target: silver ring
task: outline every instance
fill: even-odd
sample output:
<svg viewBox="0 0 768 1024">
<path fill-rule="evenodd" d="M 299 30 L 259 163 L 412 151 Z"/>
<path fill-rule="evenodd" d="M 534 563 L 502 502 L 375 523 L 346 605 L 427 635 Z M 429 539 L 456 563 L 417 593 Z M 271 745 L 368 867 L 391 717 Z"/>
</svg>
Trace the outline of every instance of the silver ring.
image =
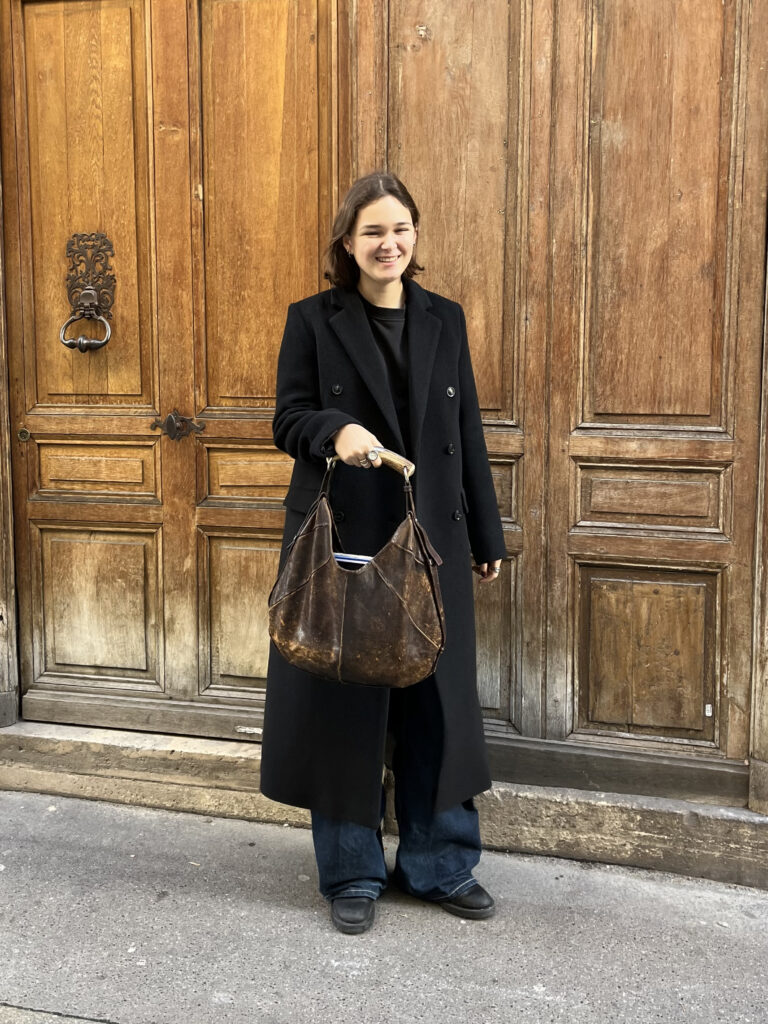
<svg viewBox="0 0 768 1024">
<path fill-rule="evenodd" d="M 498 574 L 500 573 L 500 568 L 498 567 L 493 567 L 491 570 L 493 573 Z"/>
<path fill-rule="evenodd" d="M 366 468 L 370 466 L 370 462 L 368 458 L 365 458 L 360 460 L 359 464 L 362 468 Z"/>
<path fill-rule="evenodd" d="M 378 458 L 380 453 L 377 449 L 373 449 L 367 454 L 367 459 L 373 462 Z"/>
</svg>

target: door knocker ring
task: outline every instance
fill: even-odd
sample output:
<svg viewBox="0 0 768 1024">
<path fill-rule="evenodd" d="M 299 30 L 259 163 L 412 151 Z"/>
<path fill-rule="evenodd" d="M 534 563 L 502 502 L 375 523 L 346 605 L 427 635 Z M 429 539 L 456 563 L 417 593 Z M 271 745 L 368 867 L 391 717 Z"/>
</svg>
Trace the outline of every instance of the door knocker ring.
<svg viewBox="0 0 768 1024">
<path fill-rule="evenodd" d="M 112 316 L 116 279 L 108 256 L 114 256 L 113 244 L 104 233 L 74 234 L 66 244 L 66 255 L 71 260 L 67 278 L 67 292 L 72 312 L 60 330 L 59 338 L 62 344 L 71 349 L 85 352 L 102 348 L 111 338 L 111 328 L 108 321 Z M 105 335 L 103 339 L 87 337 L 81 333 L 80 337 L 67 339 L 64 334 L 70 326 L 81 320 L 101 321 L 105 328 Z"/>
</svg>

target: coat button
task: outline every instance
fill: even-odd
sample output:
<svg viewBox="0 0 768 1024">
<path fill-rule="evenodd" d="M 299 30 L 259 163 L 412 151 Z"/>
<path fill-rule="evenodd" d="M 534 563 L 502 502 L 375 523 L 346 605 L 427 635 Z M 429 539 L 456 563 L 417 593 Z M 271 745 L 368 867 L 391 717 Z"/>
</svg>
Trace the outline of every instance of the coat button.
<svg viewBox="0 0 768 1024">
<path fill-rule="evenodd" d="M 463 513 L 458 509 L 453 512 L 452 516 L 453 520 L 457 521 L 461 521 L 463 518 Z"/>
<path fill-rule="evenodd" d="M 345 513 L 339 510 L 338 511 L 334 511 L 333 516 L 334 521 L 338 523 L 344 521 L 345 517 Z"/>
<path fill-rule="evenodd" d="M 449 443 L 446 448 L 445 450 L 448 455 L 454 455 L 456 450 L 455 446 L 453 443 Z"/>
<path fill-rule="evenodd" d="M 336 383 L 331 388 L 333 394 L 337 396 L 342 394 L 343 390 L 343 385 Z"/>
<path fill-rule="evenodd" d="M 453 398 L 455 396 L 456 392 L 455 388 L 453 386 L 449 386 L 446 391 L 447 395 L 449 398 Z"/>
</svg>

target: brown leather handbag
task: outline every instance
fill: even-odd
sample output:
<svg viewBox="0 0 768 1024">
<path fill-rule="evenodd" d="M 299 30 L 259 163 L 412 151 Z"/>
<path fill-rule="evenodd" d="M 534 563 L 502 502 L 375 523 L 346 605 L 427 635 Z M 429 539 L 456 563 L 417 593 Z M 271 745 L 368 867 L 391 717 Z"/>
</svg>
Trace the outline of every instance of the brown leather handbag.
<svg viewBox="0 0 768 1024">
<path fill-rule="evenodd" d="M 383 463 L 403 472 L 406 515 L 387 544 L 373 557 L 342 554 L 328 495 L 336 459 L 331 458 L 318 496 L 293 540 L 269 599 L 269 633 L 279 652 L 290 663 L 314 675 L 344 683 L 394 687 L 409 687 L 432 674 L 445 644 L 444 614 L 437 569 L 442 562 L 416 517 L 410 478 L 416 466 L 394 453 L 379 449 Z"/>
</svg>

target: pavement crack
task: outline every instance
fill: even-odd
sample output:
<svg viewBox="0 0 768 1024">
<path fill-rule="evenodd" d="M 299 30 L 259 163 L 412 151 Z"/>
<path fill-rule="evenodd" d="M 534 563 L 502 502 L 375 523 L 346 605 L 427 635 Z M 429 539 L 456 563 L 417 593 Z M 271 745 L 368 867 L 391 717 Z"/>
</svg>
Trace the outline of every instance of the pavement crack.
<svg viewBox="0 0 768 1024">
<path fill-rule="evenodd" d="M 39 1015 L 57 1019 L 64 1022 L 71 1022 L 71 1024 L 122 1024 L 120 1022 L 105 1018 L 98 1018 L 87 1016 L 75 1016 L 57 1011 L 30 1007 L 11 1003 L 0 1000 L 0 1009 L 5 1008 L 11 1010 L 16 1010 L 31 1014 L 36 1014 L 36 1018 L 30 1018 L 29 1024 L 35 1024 L 35 1021 Z"/>
</svg>

